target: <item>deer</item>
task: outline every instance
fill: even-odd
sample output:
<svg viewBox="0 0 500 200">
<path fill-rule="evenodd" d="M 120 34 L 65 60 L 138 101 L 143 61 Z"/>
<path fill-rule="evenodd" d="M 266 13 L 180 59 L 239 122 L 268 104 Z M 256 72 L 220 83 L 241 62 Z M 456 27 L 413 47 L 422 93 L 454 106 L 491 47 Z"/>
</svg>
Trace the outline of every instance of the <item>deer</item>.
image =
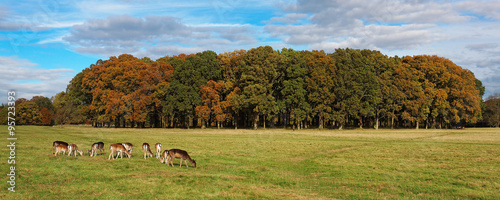
<svg viewBox="0 0 500 200">
<path fill-rule="evenodd" d="M 153 155 L 152 151 L 151 153 L 150 145 L 147 143 L 143 143 L 142 147 L 144 152 L 144 157 L 146 160 L 147 156 L 148 154 L 151 158 Z"/>
<path fill-rule="evenodd" d="M 195 160 L 191 159 L 191 158 L 186 151 L 178 149 L 171 149 L 165 152 L 167 152 L 166 154 L 164 151 L 164 158 L 161 160 L 162 164 L 164 160 L 168 166 L 169 162 L 168 164 L 169 160 L 173 168 L 173 159 L 176 158 L 180 158 L 180 166 L 181 168 L 183 159 L 187 167 L 188 167 L 187 161 L 191 161 L 190 162 L 194 168 L 196 168 L 196 164 Z"/>
<path fill-rule="evenodd" d="M 131 155 L 133 150 L 133 145 L 131 143 L 125 142 L 127 143 L 121 143 L 125 148 L 128 152 L 130 152 Z M 119 152 L 116 157 L 117 158 L 122 154 Z"/>
<path fill-rule="evenodd" d="M 123 152 L 126 153 L 130 160 L 131 156 L 131 153 L 121 144 L 113 144 L 111 145 L 110 146 L 110 150 L 111 152 L 108 158 L 108 160 L 110 160 L 112 156 L 114 160 L 115 158 L 113 156 L 116 151 L 117 153 L 117 158 L 119 153 L 120 154 L 122 159 L 123 157 Z"/>
<path fill-rule="evenodd" d="M 161 155 L 161 147 L 162 147 L 161 143 L 156 143 L 155 146 L 156 154 L 156 158 L 159 159 L 160 159 Z"/>
<path fill-rule="evenodd" d="M 83 151 L 79 149 L 78 148 L 76 144 L 70 144 L 68 147 L 68 152 L 69 150 L 68 156 L 72 156 L 71 155 L 73 152 L 75 157 L 77 156 L 77 151 L 82 157 L 83 155 Z"/>
<path fill-rule="evenodd" d="M 64 145 L 59 145 L 55 146 L 55 151 L 54 156 L 57 156 L 58 153 L 61 152 L 64 154 L 62 155 L 66 154 L 67 151 L 68 153 L 68 146 Z"/>
<path fill-rule="evenodd" d="M 125 142 L 127 143 L 122 143 L 122 144 L 127 150 L 128 151 L 132 154 L 133 149 L 133 145 L 131 143 Z"/>
<path fill-rule="evenodd" d="M 164 151 L 161 155 L 160 161 L 161 163 L 165 163 L 167 159 L 168 155 L 168 150 L 164 150 Z"/>
<path fill-rule="evenodd" d="M 104 152 L 104 143 L 102 142 L 97 142 L 92 145 L 90 150 L 88 150 L 88 153 L 90 157 L 95 157 L 97 154 L 97 150 L 99 150 L 101 154 L 101 151 Z"/>
<path fill-rule="evenodd" d="M 56 152 L 56 147 L 60 145 L 66 146 L 67 148 L 68 144 L 68 143 L 61 141 L 54 141 L 53 143 L 53 154 L 55 154 L 54 152 Z"/>
</svg>

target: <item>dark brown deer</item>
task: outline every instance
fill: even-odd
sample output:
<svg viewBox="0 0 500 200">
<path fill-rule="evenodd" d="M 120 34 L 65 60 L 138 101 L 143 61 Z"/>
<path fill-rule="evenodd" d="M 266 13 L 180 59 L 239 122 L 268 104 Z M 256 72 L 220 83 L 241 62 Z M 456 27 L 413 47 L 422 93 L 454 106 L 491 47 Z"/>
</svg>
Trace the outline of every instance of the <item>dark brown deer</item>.
<svg viewBox="0 0 500 200">
<path fill-rule="evenodd" d="M 53 144 L 53 154 L 55 154 L 54 152 L 58 151 L 56 149 L 57 146 L 62 145 L 67 147 L 68 145 L 68 143 L 61 141 L 54 141 Z"/>
</svg>

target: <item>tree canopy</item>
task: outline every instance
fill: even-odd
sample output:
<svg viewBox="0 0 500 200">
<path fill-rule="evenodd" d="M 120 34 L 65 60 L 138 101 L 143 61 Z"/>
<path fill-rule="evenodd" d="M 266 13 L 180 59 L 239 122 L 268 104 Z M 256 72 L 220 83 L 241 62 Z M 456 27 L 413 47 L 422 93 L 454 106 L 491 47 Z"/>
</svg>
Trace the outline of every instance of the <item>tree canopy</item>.
<svg viewBox="0 0 500 200">
<path fill-rule="evenodd" d="M 47 98 L 37 97 L 29 101 L 21 102 L 20 113 L 33 118 L 26 124 L 55 123 L 48 118 L 55 118 L 58 123 L 90 123 L 94 126 L 135 127 L 245 127 L 252 128 L 296 125 L 300 128 L 343 128 L 347 127 L 374 128 L 384 127 L 445 128 L 458 124 L 475 123 L 482 119 L 483 110 L 482 99 L 484 88 L 471 72 L 442 57 L 425 55 L 398 57 L 389 57 L 378 51 L 353 49 L 338 49 L 329 54 L 322 51 L 298 51 L 290 49 L 275 50 L 268 45 L 248 50 L 239 50 L 219 54 L 209 51 L 186 55 L 166 56 L 153 61 L 149 57 L 139 58 L 126 54 L 98 61 L 76 75 L 70 82 L 66 90 L 52 99 L 53 105 Z M 491 100 L 488 106 L 493 108 L 496 104 Z M 493 118 L 496 112 L 488 112 Z"/>
</svg>

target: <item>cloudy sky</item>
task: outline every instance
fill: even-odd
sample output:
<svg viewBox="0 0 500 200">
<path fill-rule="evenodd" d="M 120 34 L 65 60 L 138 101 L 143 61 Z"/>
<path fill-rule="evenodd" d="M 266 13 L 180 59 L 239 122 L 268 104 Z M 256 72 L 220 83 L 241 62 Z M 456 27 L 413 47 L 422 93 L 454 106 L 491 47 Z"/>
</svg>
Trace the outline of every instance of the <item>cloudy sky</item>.
<svg viewBox="0 0 500 200">
<path fill-rule="evenodd" d="M 26 1 L 6 0 L 0 3 L 0 102 L 6 103 L 8 89 L 14 89 L 19 97 L 29 98 L 39 95 L 50 97 L 63 90 L 74 75 L 98 60 L 126 53 L 141 57 L 147 56 L 154 59 L 167 55 L 176 55 L 180 53 L 194 53 L 206 50 L 212 50 L 218 53 L 267 45 L 280 49 L 284 47 L 300 50 L 324 50 L 329 53 L 336 48 L 353 48 L 378 50 L 387 55 L 395 56 L 430 54 L 448 58 L 457 64 L 472 71 L 487 89 L 485 97 L 500 92 L 500 1 L 474 1 L 444 0 L 439 1 L 417 0 L 299 0 L 295 1 L 279 0 L 251 1 L 245 0 L 203 0 L 199 1 L 141 0 L 116 0 L 112 1 L 90 0 L 83 1 L 69 0 Z"/>
</svg>

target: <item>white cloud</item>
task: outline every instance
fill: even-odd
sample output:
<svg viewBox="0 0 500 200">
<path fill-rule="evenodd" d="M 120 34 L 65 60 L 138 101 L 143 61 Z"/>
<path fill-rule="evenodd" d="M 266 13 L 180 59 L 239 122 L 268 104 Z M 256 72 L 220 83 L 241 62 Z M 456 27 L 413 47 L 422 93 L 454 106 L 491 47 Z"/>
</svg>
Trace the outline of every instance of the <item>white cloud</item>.
<svg viewBox="0 0 500 200">
<path fill-rule="evenodd" d="M 136 55 L 146 55 L 150 53 L 149 57 L 155 58 L 167 55 L 172 55 L 169 53 L 189 53 L 176 51 L 181 49 L 188 50 L 196 49 L 202 51 L 206 49 L 212 49 L 216 51 L 226 49 L 227 46 L 256 44 L 257 40 L 252 35 L 254 32 L 245 25 L 231 26 L 220 24 L 218 25 L 214 24 L 191 26 L 182 23 L 180 19 L 167 16 L 147 16 L 143 18 L 134 17 L 126 15 L 120 16 L 112 16 L 105 19 L 91 19 L 80 25 L 76 25 L 72 27 L 68 36 L 61 38 L 66 42 L 73 47 L 77 52 L 110 56 L 126 53 Z M 163 54 L 158 55 L 160 49 L 166 50 Z"/>
<path fill-rule="evenodd" d="M 15 98 L 22 98 L 31 99 L 32 96 L 45 96 L 49 98 L 57 93 L 65 90 L 67 85 L 74 75 L 74 70 L 70 69 L 49 69 L 37 68 L 38 64 L 32 62 L 28 60 L 19 58 L 16 56 L 5 57 L 7 56 L 0 56 L 0 75 L 0 86 L 4 91 L 0 92 L 0 102 L 6 103 L 7 97 L 7 90 L 15 90 L 17 94 Z"/>
</svg>

